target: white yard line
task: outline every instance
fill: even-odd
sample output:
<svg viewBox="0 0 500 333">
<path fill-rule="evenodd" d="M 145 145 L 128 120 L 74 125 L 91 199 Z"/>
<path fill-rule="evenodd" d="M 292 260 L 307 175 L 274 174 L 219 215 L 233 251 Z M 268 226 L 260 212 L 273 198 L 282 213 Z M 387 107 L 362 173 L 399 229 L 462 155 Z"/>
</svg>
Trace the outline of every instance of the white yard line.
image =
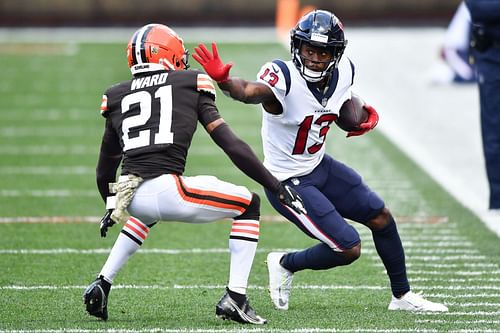
<svg viewBox="0 0 500 333">
<path fill-rule="evenodd" d="M 479 328 L 469 329 L 448 329 L 444 330 L 419 328 L 407 329 L 360 328 L 347 329 L 327 328 L 317 328 L 313 327 L 307 328 L 290 329 L 268 328 L 232 328 L 212 329 L 192 328 L 170 329 L 153 327 L 142 329 L 90 329 L 70 328 L 48 329 L 36 329 L 30 330 L 26 329 L 20 330 L 0 330 L 0 333 L 436 333 L 440 332 L 455 333 L 498 333 L 498 331 L 493 329 L 483 329 Z"/>
<path fill-rule="evenodd" d="M 38 197 L 96 197 L 96 191 L 94 190 L 90 191 L 61 189 L 46 189 L 44 190 L 0 190 L 0 197 L 21 197 L 25 196 Z"/>
<path fill-rule="evenodd" d="M 80 166 L 14 166 L 0 166 L 0 174 L 9 175 L 95 175 L 95 167 L 91 167 L 79 165 Z"/>
<path fill-rule="evenodd" d="M 176 284 L 172 285 L 128 285 L 118 284 L 113 286 L 114 290 L 126 289 L 137 290 L 165 290 L 204 289 L 213 290 L 224 289 L 225 285 L 180 285 Z M 292 289 L 299 290 L 317 290 L 321 291 L 328 290 L 377 290 L 384 291 L 389 289 L 389 286 L 362 285 L 317 285 L 295 284 Z M 412 287 L 413 290 L 439 290 L 443 291 L 478 290 L 491 290 L 493 295 L 499 296 L 498 292 L 494 292 L 500 290 L 500 286 L 494 285 L 478 285 L 456 286 L 439 285 L 429 286 L 417 285 Z M 78 285 L 65 285 L 61 286 L 55 285 L 7 285 L 0 286 L 0 290 L 32 291 L 41 290 L 63 290 L 84 289 L 88 286 Z M 249 285 L 248 288 L 258 290 L 267 290 L 267 286 Z M 454 297 L 452 294 L 446 297 Z M 440 296 L 444 298 L 447 296 Z M 467 302 L 471 304 L 472 302 Z"/>
</svg>

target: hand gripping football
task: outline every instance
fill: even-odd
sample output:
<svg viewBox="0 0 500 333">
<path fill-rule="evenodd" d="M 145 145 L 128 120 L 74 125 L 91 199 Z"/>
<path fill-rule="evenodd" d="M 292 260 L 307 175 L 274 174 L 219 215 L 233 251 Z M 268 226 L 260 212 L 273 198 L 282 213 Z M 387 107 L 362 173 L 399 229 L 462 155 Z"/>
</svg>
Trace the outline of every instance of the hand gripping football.
<svg viewBox="0 0 500 333">
<path fill-rule="evenodd" d="M 336 122 L 337 126 L 343 130 L 347 132 L 360 130 L 359 125 L 367 121 L 369 115 L 367 111 L 363 106 L 366 103 L 358 96 L 352 93 L 352 98 L 346 101 L 342 106 L 339 111 L 339 116 Z"/>
</svg>

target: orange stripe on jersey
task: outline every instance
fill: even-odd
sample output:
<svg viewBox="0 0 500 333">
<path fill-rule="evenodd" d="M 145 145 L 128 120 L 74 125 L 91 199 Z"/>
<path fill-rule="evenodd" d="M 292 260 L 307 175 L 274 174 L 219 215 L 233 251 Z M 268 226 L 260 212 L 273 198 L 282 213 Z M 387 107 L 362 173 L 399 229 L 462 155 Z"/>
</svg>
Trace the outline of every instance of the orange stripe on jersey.
<svg viewBox="0 0 500 333">
<path fill-rule="evenodd" d="M 215 87 L 212 81 L 208 75 L 204 74 L 198 74 L 197 79 L 197 91 L 205 91 L 214 95 L 216 94 Z"/>
<path fill-rule="evenodd" d="M 103 95 L 102 98 L 101 107 L 100 105 L 100 110 L 101 114 L 103 114 L 108 110 L 108 106 L 107 105 L 108 99 L 106 95 Z"/>
<path fill-rule="evenodd" d="M 179 193 L 183 199 L 183 200 L 194 203 L 212 206 L 213 207 L 229 209 L 236 210 L 242 213 L 245 211 L 250 203 L 250 200 L 242 197 L 233 196 L 218 192 L 195 189 L 187 187 L 178 176 L 174 176 L 176 180 L 176 185 Z"/>
</svg>

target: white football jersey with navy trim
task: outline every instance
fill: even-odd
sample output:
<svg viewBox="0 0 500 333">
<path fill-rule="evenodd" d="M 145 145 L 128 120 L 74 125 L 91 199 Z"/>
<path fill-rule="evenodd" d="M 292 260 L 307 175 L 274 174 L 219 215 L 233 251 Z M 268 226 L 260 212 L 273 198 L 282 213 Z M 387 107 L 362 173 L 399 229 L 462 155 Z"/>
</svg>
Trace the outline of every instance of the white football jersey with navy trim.
<svg viewBox="0 0 500 333">
<path fill-rule="evenodd" d="M 282 181 L 292 177 L 302 176 L 310 173 L 321 161 L 325 152 L 325 141 L 328 130 L 337 117 L 342 104 L 351 97 L 351 90 L 354 74 L 354 66 L 345 55 L 340 61 L 338 67 L 332 74 L 330 85 L 325 92 L 320 92 L 304 79 L 292 61 L 285 61 L 277 60 L 264 64 L 257 75 L 257 81 L 264 83 L 270 87 L 283 109 L 283 113 L 279 115 L 273 115 L 263 110 L 263 116 L 261 133 L 262 137 L 264 156 L 264 164 L 275 177 Z"/>
</svg>

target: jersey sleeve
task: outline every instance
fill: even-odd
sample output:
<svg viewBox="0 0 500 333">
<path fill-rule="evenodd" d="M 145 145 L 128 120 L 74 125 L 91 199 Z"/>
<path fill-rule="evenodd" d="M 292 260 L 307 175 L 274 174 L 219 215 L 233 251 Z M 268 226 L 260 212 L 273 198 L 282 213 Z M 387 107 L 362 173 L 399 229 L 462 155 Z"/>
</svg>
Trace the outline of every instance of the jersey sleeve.
<svg viewBox="0 0 500 333">
<path fill-rule="evenodd" d="M 201 73 L 200 72 L 197 76 L 196 88 L 198 92 L 205 93 L 211 96 L 215 101 L 216 93 L 215 87 L 213 83 L 213 82 L 209 76 L 205 74 Z"/>
<path fill-rule="evenodd" d="M 269 62 L 263 65 L 257 75 L 257 81 L 266 84 L 271 89 L 275 96 L 282 106 L 285 106 L 284 100 L 289 90 L 290 74 L 287 67 L 283 62 L 274 60 L 276 61 Z"/>
<path fill-rule="evenodd" d="M 108 97 L 106 93 L 102 95 L 102 97 L 100 109 L 100 113 L 103 117 L 107 117 L 108 111 L 109 113 L 108 102 Z"/>
<path fill-rule="evenodd" d="M 354 81 L 355 68 L 353 63 L 350 59 L 346 57 L 342 57 L 338 65 L 338 71 L 339 75 L 336 89 L 336 93 L 340 96 L 338 97 L 339 101 L 339 108 L 346 100 L 351 99 L 352 95 L 352 88 Z"/>
</svg>

